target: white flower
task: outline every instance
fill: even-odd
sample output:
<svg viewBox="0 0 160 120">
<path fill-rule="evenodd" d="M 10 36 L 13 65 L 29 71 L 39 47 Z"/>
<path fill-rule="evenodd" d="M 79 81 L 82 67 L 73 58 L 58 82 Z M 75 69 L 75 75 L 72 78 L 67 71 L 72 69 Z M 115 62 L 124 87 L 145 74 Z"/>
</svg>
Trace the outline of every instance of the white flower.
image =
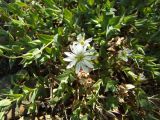
<svg viewBox="0 0 160 120">
<path fill-rule="evenodd" d="M 89 38 L 85 40 L 85 34 L 81 35 L 83 34 L 79 34 L 77 37 L 77 41 L 73 42 L 73 44 L 80 44 L 86 47 L 90 46 L 90 44 L 89 44 L 92 40 L 92 38 Z"/>
<path fill-rule="evenodd" d="M 87 50 L 87 47 L 77 43 L 75 44 L 74 42 L 73 45 L 70 45 L 71 52 L 63 52 L 69 57 L 67 57 L 62 60 L 69 62 L 70 62 L 68 66 L 67 65 L 67 69 L 72 68 L 74 65 L 76 69 L 76 73 L 77 73 L 81 72 L 79 71 L 82 70 L 87 73 L 89 73 L 89 68 L 94 68 L 92 61 L 92 60 L 96 59 L 96 58 L 95 54 L 94 56 L 95 50 L 91 49 L 93 50 Z"/>
</svg>

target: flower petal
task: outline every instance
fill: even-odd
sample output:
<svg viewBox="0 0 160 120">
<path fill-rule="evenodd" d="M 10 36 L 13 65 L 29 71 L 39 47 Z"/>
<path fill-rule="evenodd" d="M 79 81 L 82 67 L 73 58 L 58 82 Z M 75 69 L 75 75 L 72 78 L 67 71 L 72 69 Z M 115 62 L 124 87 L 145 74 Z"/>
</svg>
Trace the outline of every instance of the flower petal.
<svg viewBox="0 0 160 120">
<path fill-rule="evenodd" d="M 62 59 L 65 61 L 73 61 L 75 59 L 71 57 L 67 57 L 67 58 Z"/>
<path fill-rule="evenodd" d="M 77 44 L 75 47 L 75 51 L 74 49 L 75 54 L 83 53 L 84 52 L 84 48 L 81 44 Z"/>
<path fill-rule="evenodd" d="M 85 56 L 84 59 L 87 60 L 93 60 L 97 58 L 97 56 Z"/>
<path fill-rule="evenodd" d="M 67 67 L 67 69 L 72 68 L 76 63 L 76 61 L 72 61 L 72 63 L 71 61 Z"/>
<path fill-rule="evenodd" d="M 81 35 L 83 34 L 79 34 L 77 37 L 77 39 L 79 42 L 85 38 Z"/>
<path fill-rule="evenodd" d="M 89 73 L 89 68 L 87 67 L 83 64 L 82 66 L 82 70 L 87 73 Z"/>
<path fill-rule="evenodd" d="M 76 55 L 70 52 L 65 52 L 63 53 L 70 57 L 74 57 Z"/>
<path fill-rule="evenodd" d="M 92 38 L 89 38 L 85 40 L 85 43 L 88 43 L 92 41 Z"/>
<path fill-rule="evenodd" d="M 75 51 L 74 53 L 76 46 L 75 48 L 76 44 L 77 43 L 74 43 L 71 45 L 70 46 L 71 51 L 75 54 Z"/>
<path fill-rule="evenodd" d="M 81 67 L 81 63 L 80 62 L 76 64 L 76 73 L 79 73 Z"/>
<path fill-rule="evenodd" d="M 93 64 L 91 64 L 93 63 L 86 60 L 83 60 L 84 64 L 90 68 L 94 68 Z"/>
<path fill-rule="evenodd" d="M 87 50 L 86 53 L 93 53 L 97 51 L 94 49 L 89 49 L 91 50 Z"/>
<path fill-rule="evenodd" d="M 83 51 L 86 52 L 86 50 L 89 45 L 90 44 L 84 44 L 84 48 Z"/>
</svg>

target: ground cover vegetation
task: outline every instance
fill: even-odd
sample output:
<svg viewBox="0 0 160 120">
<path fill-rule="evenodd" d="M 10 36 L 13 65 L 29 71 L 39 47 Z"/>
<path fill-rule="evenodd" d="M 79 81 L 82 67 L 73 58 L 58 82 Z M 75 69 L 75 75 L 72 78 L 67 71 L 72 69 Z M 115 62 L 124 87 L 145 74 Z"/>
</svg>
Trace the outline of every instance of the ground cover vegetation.
<svg viewBox="0 0 160 120">
<path fill-rule="evenodd" d="M 0 120 L 23 119 L 30 120 L 28 119 L 79 120 L 160 120 L 160 9 L 160 0 L 0 0 Z"/>
</svg>

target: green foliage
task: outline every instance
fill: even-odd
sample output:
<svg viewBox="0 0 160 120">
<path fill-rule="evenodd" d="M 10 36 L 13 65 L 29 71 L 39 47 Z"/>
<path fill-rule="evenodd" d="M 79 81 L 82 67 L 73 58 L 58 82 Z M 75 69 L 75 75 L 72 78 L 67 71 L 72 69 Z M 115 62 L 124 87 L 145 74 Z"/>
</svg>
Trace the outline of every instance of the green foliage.
<svg viewBox="0 0 160 120">
<path fill-rule="evenodd" d="M 160 4 L 159 0 L 147 0 L 143 1 L 135 0 L 131 1 L 125 0 L 52 0 L 7 0 L 0 0 L 0 78 L 0 119 L 9 119 L 9 114 L 11 110 L 16 112 L 23 106 L 24 112 L 19 111 L 18 114 L 12 115 L 12 119 L 17 119 L 23 116 L 41 117 L 43 115 L 51 115 L 51 119 L 58 119 L 85 120 L 96 119 L 100 120 L 111 119 L 158 120 L 160 117 L 160 88 L 159 90 L 160 82 L 160 58 L 159 54 L 160 38 L 160 15 L 159 10 Z M 69 45 L 75 41 L 78 34 L 85 34 L 86 38 L 93 38 L 91 44 L 98 52 L 98 59 L 94 61 L 95 68 L 88 74 L 81 72 L 77 75 L 74 69 L 66 69 L 67 64 L 62 60 L 65 57 L 64 52 L 68 51 Z"/>
</svg>

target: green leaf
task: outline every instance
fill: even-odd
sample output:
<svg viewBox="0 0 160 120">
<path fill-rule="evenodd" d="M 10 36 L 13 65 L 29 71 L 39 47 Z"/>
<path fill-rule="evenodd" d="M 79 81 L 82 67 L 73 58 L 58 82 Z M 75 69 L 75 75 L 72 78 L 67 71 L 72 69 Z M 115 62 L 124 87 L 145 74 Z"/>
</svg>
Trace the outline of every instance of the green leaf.
<svg viewBox="0 0 160 120">
<path fill-rule="evenodd" d="M 60 80 L 61 82 L 68 83 L 69 76 L 60 76 L 59 75 L 58 80 Z"/>
<path fill-rule="evenodd" d="M 142 47 L 138 45 L 137 48 L 137 49 L 141 54 L 145 55 L 145 53 Z"/>
<path fill-rule="evenodd" d="M 112 80 L 108 80 L 106 86 L 106 91 L 110 91 L 115 92 L 116 90 L 116 85 L 115 87 L 116 83 L 115 85 L 116 82 Z"/>
<path fill-rule="evenodd" d="M 124 17 L 123 22 L 123 23 L 127 23 L 125 24 L 130 23 L 134 22 L 135 18 L 136 20 L 136 16 L 132 15 L 131 15 Z"/>
<path fill-rule="evenodd" d="M 46 4 L 50 7 L 52 7 L 54 4 L 53 0 L 43 0 L 45 4 Z"/>
<path fill-rule="evenodd" d="M 36 107 L 37 109 L 36 103 L 31 103 L 29 106 L 27 114 L 34 113 L 32 112 L 37 112 L 37 111 Z"/>
<path fill-rule="evenodd" d="M 127 72 L 129 76 L 130 76 L 134 79 L 137 78 L 137 75 L 131 71 L 129 71 Z"/>
<path fill-rule="evenodd" d="M 29 24 L 26 24 L 22 18 L 20 17 L 19 16 L 19 20 L 13 19 L 11 19 L 12 23 L 21 27 L 21 26 L 25 26 Z"/>
<path fill-rule="evenodd" d="M 73 16 L 72 12 L 67 9 L 64 9 L 64 18 L 67 23 L 71 28 L 73 24 Z"/>
<path fill-rule="evenodd" d="M 42 42 L 39 40 L 34 40 L 30 42 L 27 43 L 32 46 L 35 45 L 33 46 L 41 45 Z"/>
<path fill-rule="evenodd" d="M 33 91 L 34 90 L 26 86 L 23 87 L 23 92 L 26 94 Z"/>
<path fill-rule="evenodd" d="M 96 89 L 96 94 L 99 92 L 101 84 L 102 84 L 102 80 L 101 79 L 99 80 L 92 86 L 95 91 Z"/>
<path fill-rule="evenodd" d="M 117 16 L 112 18 L 109 20 L 109 25 L 114 26 L 118 24 L 121 18 L 122 17 Z"/>
<path fill-rule="evenodd" d="M 35 89 L 32 94 L 30 100 L 33 104 L 34 103 L 37 95 L 38 91 L 39 90 Z"/>
<path fill-rule="evenodd" d="M 3 55 L 3 52 L 0 48 L 0 56 Z"/>
<path fill-rule="evenodd" d="M 84 6 L 83 2 L 79 2 L 78 7 L 81 12 L 86 12 L 88 8 L 89 7 L 85 4 Z"/>
<path fill-rule="evenodd" d="M 53 40 L 53 35 L 42 34 L 38 34 L 39 39 L 42 43 L 46 44 Z"/>
<path fill-rule="evenodd" d="M 81 113 L 81 108 L 79 107 L 80 108 L 76 108 L 73 112 L 72 119 L 79 119 L 80 111 Z"/>
<path fill-rule="evenodd" d="M 94 0 L 88 0 L 89 5 L 92 6 L 94 5 Z"/>
<path fill-rule="evenodd" d="M 12 101 L 9 99 L 4 99 L 0 101 L 0 107 L 10 106 L 8 105 L 10 105 Z"/>
<path fill-rule="evenodd" d="M 0 45 L 0 49 L 6 50 L 7 51 L 11 51 L 11 49 L 3 45 Z"/>
<path fill-rule="evenodd" d="M 5 112 L 0 112 L 0 120 L 4 120 L 4 116 Z"/>
<path fill-rule="evenodd" d="M 21 7 L 28 7 L 28 5 L 26 3 L 22 2 L 16 2 L 17 5 Z"/>
<path fill-rule="evenodd" d="M 36 48 L 37 49 L 31 50 L 33 51 L 32 54 L 34 57 L 34 59 L 39 59 L 37 58 L 41 57 L 42 51 L 40 49 Z"/>
</svg>

